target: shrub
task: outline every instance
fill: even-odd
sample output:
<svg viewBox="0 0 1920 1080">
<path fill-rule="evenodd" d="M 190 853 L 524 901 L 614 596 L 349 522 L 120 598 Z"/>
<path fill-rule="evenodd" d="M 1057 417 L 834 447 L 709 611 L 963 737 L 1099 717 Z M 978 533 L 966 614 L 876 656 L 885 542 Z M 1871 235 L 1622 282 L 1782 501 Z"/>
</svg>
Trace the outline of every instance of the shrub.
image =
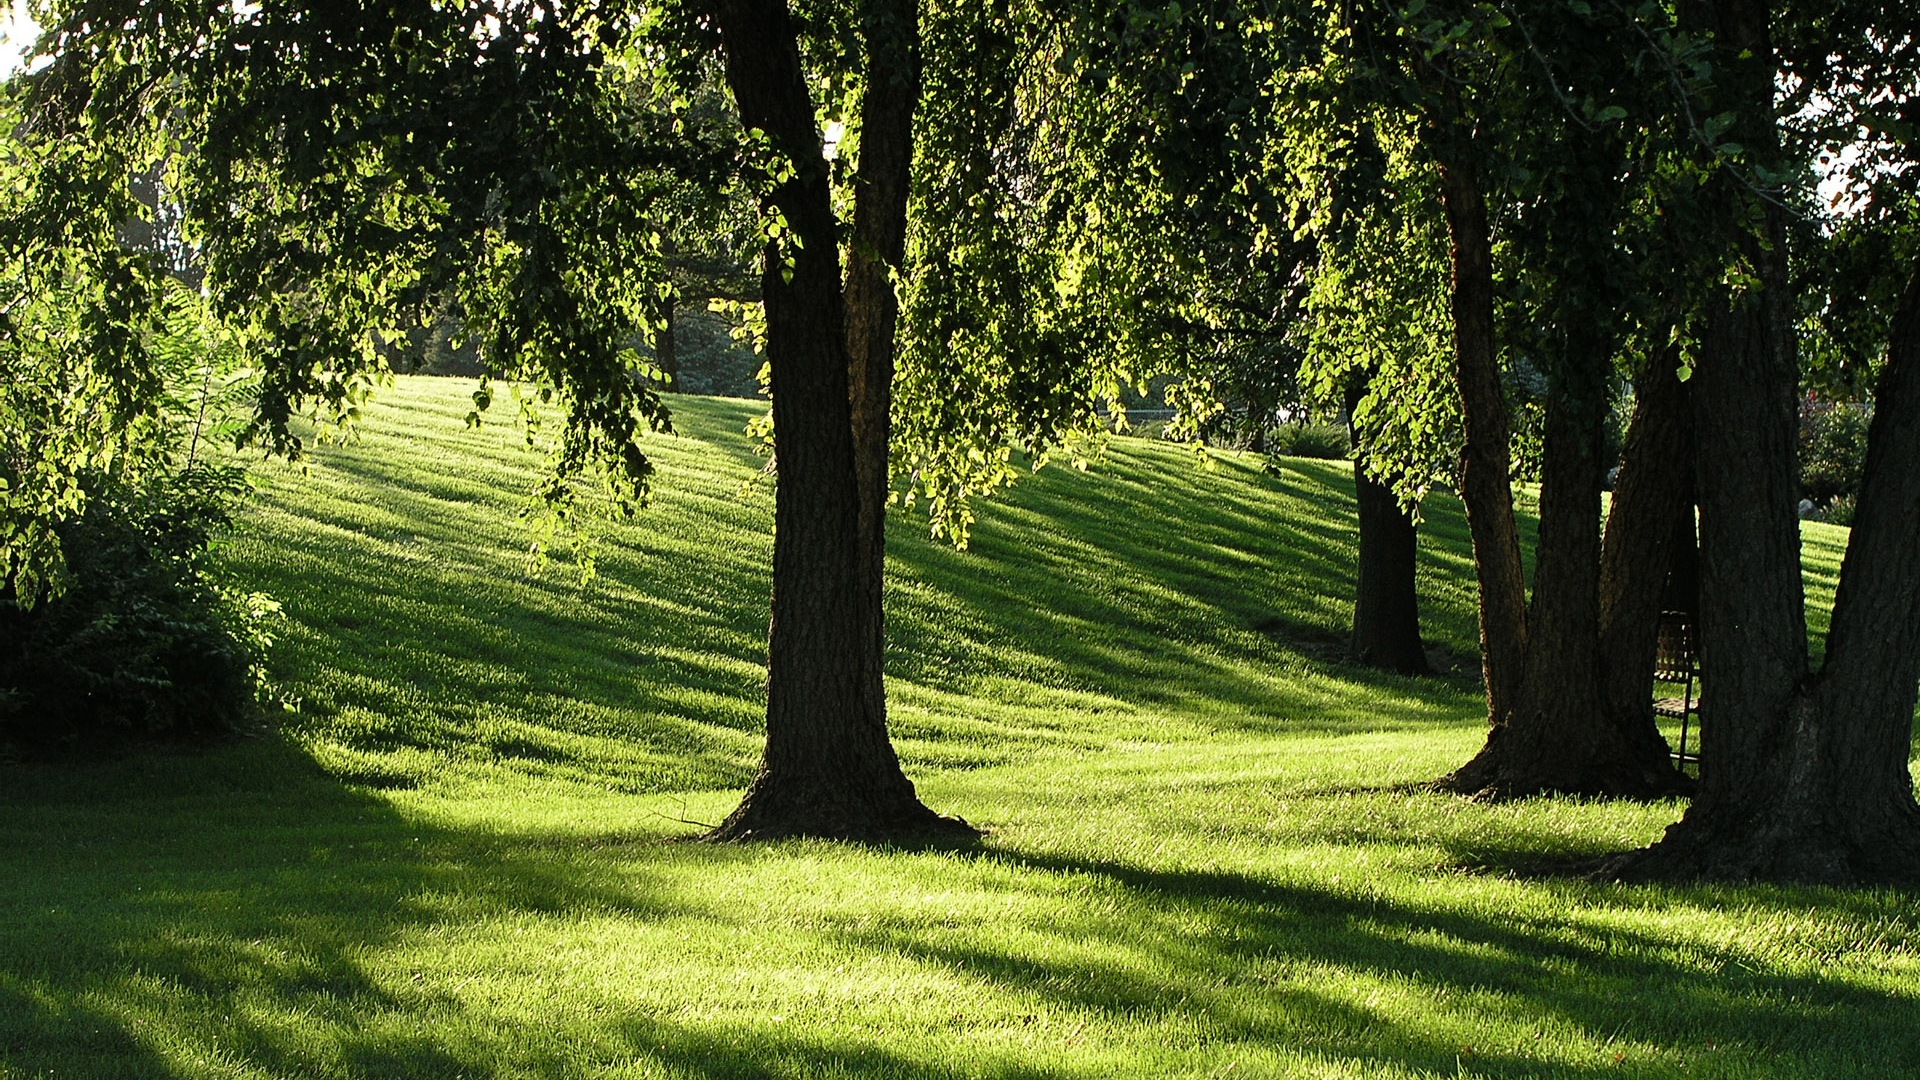
<svg viewBox="0 0 1920 1080">
<path fill-rule="evenodd" d="M 1351 449 L 1348 433 L 1344 426 L 1333 424 L 1285 424 L 1274 430 L 1269 439 L 1270 452 L 1275 455 L 1325 459 L 1341 459 L 1349 456 Z"/>
<path fill-rule="evenodd" d="M 1840 526 L 1852 526 L 1858 498 L 1853 494 L 1835 496 L 1825 509 L 1818 514 L 1816 519 Z"/>
<path fill-rule="evenodd" d="M 264 597 L 226 589 L 213 574 L 208 553 L 217 534 L 230 526 L 230 510 L 243 484 L 239 472 L 202 466 L 129 484 L 89 475 L 87 503 L 79 515 L 55 526 L 65 566 L 56 592 L 22 597 L 15 580 L 0 589 L 0 743 L 33 753 L 64 751 L 132 739 L 202 739 L 238 731 L 254 716 L 264 691 L 263 659 L 276 606 Z"/>
<path fill-rule="evenodd" d="M 1838 498 L 1856 497 L 1864 473 L 1867 436 L 1871 415 L 1869 407 L 1858 403 L 1837 403 L 1818 400 L 1809 396 L 1801 405 L 1798 443 L 1799 479 L 1802 495 L 1822 507 L 1828 507 Z"/>
</svg>

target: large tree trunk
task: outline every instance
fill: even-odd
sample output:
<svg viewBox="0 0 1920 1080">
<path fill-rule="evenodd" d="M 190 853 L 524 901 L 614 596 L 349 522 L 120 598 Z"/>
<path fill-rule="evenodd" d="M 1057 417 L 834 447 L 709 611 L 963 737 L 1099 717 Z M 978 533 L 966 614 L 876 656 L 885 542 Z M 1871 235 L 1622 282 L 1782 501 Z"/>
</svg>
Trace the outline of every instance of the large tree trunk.
<svg viewBox="0 0 1920 1080">
<path fill-rule="evenodd" d="M 1462 485 L 1480 579 L 1483 662 L 1486 671 L 1490 727 L 1486 744 L 1474 758 L 1438 783 L 1445 790 L 1509 797 L 1548 792 L 1641 797 L 1667 793 L 1684 783 L 1651 721 L 1624 723 L 1606 707 L 1607 664 L 1602 648 L 1600 503 L 1606 463 L 1602 458 L 1613 337 L 1605 317 L 1577 301 L 1584 282 L 1569 282 L 1574 301 L 1563 305 L 1563 354 L 1552 375 L 1542 479 L 1540 528 L 1532 602 L 1526 601 L 1511 494 L 1507 411 L 1493 342 L 1491 250 L 1484 195 L 1474 177 L 1471 138 L 1459 135 L 1435 144 L 1441 167 L 1441 188 L 1453 241 L 1456 368 L 1467 442 Z M 1612 237 L 1577 228 L 1559 231 L 1575 260 L 1594 260 Z M 1589 179 L 1605 184 L 1617 170 L 1602 161 L 1589 170 Z"/>
<path fill-rule="evenodd" d="M 1372 478 L 1357 455 L 1354 468 L 1358 523 L 1357 577 L 1350 652 L 1356 663 L 1404 674 L 1431 674 L 1420 633 L 1417 588 L 1417 527 L 1411 514 L 1404 510 L 1392 488 Z M 1357 387 L 1347 395 L 1346 410 L 1350 418 L 1360 398 Z"/>
<path fill-rule="evenodd" d="M 835 217 L 831 208 L 828 172 L 785 0 L 722 0 L 715 8 L 726 57 L 726 72 L 745 127 L 762 129 L 795 169 L 768 197 L 792 230 L 797 244 L 770 243 L 762 282 L 779 458 L 766 744 L 762 764 L 741 804 L 710 836 L 725 841 L 802 835 L 879 841 L 929 835 L 972 836 L 970 827 L 927 810 L 902 772 L 886 731 L 877 608 L 867 582 L 860 529 L 860 489 L 855 464 L 847 343 Z"/>
<path fill-rule="evenodd" d="M 894 277 L 903 270 L 911 171 L 913 115 L 919 92 L 917 11 L 915 0 L 868 0 L 862 13 L 867 54 L 867 85 L 861 104 L 854 215 L 845 286 L 853 438 L 860 499 L 859 518 L 862 587 L 873 610 L 871 650 L 884 655 L 884 607 L 885 529 L 889 484 L 890 413 L 899 306 Z"/>
<path fill-rule="evenodd" d="M 1659 618 L 1670 601 L 1665 588 L 1679 565 L 1695 561 L 1692 482 L 1691 386 L 1677 378 L 1674 349 L 1654 358 L 1641 380 L 1605 531 L 1601 561 L 1601 660 L 1606 718 L 1627 740 L 1643 744 L 1646 757 L 1665 760 L 1670 749 L 1660 734 L 1651 711 L 1650 683 L 1657 653 Z M 1697 614 L 1696 588 L 1682 609 Z M 1668 784 L 1683 783 L 1669 765 Z"/>
<path fill-rule="evenodd" d="M 1450 132 L 1437 139 L 1442 193 L 1451 243 L 1453 274 L 1450 303 L 1455 336 L 1455 376 L 1462 403 L 1465 446 L 1461 468 L 1461 493 L 1468 520 L 1479 587 L 1482 664 L 1490 717 L 1500 717 L 1512 706 L 1522 677 L 1527 638 L 1526 595 L 1517 526 L 1512 500 L 1509 419 L 1498 366 L 1494 324 L 1492 243 L 1485 200 L 1468 146 L 1457 146 L 1466 136 Z"/>
<path fill-rule="evenodd" d="M 1557 386 L 1548 406 L 1535 577 L 1521 677 L 1513 695 L 1494 712 L 1487 742 L 1477 756 L 1446 779 L 1455 790 L 1503 795 L 1527 794 L 1539 791 L 1604 792 L 1590 771 L 1613 757 L 1601 743 L 1602 726 L 1599 722 L 1598 615 L 1599 513 L 1601 429 L 1590 403 L 1581 402 L 1563 386 Z"/>
<path fill-rule="evenodd" d="M 1625 879 L 1695 878 L 1920 883 L 1920 808 L 1915 805 L 1909 761 L 1920 656 L 1920 496 L 1920 426 L 1920 277 L 1910 281 L 1897 314 L 1869 437 L 1868 468 L 1837 596 L 1825 667 L 1809 676 L 1794 483 L 1796 373 L 1784 255 L 1785 221 L 1778 207 L 1723 179 L 1719 191 L 1722 226 L 1759 277 L 1758 287 L 1724 301 L 1711 320 L 1696 381 L 1702 581 L 1703 777 L 1689 812 L 1657 844 L 1616 861 L 1609 873 Z M 1733 133 L 1766 163 L 1779 156 L 1772 107 L 1774 69 L 1764 0 L 1724 0 L 1713 8 L 1730 103 L 1744 119 Z M 1743 227 L 1757 201 L 1765 237 Z"/>
<path fill-rule="evenodd" d="M 1823 671 L 1810 693 L 1813 715 L 1825 735 L 1822 756 L 1811 764 L 1821 766 L 1791 775 L 1790 796 L 1802 819 L 1815 824 L 1845 863 L 1845 877 L 1860 881 L 1920 882 L 1920 819 L 1911 772 L 1916 696 L 1920 694 L 1920 542 L 1920 386 L 1920 271 L 1909 280 L 1891 331 L 1889 362 L 1877 389 L 1865 474 L 1835 604 Z M 1840 830 L 1827 829 L 1827 818 L 1838 819 Z"/>
<path fill-rule="evenodd" d="M 1723 314 L 1732 325 L 1702 362 L 1722 369 L 1700 387 L 1702 418 L 1703 681 L 1702 782 L 1694 803 L 1658 844 L 1617 861 L 1609 873 L 1627 880 L 1706 878 L 1858 883 L 1920 884 L 1920 817 L 1909 763 L 1920 671 L 1920 483 L 1920 317 L 1920 275 L 1907 287 L 1875 403 L 1867 468 L 1835 605 L 1825 665 L 1817 677 L 1807 677 L 1799 579 L 1798 538 L 1792 506 L 1792 428 L 1780 416 L 1779 390 L 1793 388 L 1762 344 L 1766 328 L 1751 302 Z M 1766 509 L 1733 505 L 1742 495 L 1769 499 Z"/>
<path fill-rule="evenodd" d="M 1617 722 L 1605 706 L 1606 658 L 1602 645 L 1600 500 L 1604 473 L 1604 351 L 1593 342 L 1576 342 L 1548 406 L 1537 562 L 1522 677 L 1513 698 L 1493 718 L 1487 742 L 1477 756 L 1446 779 L 1445 786 L 1460 791 L 1508 796 L 1553 792 L 1599 796 L 1652 796 L 1667 793 L 1683 784 L 1649 715 L 1638 724 Z M 1641 678 L 1641 695 L 1648 696 L 1651 663 Z"/>
</svg>

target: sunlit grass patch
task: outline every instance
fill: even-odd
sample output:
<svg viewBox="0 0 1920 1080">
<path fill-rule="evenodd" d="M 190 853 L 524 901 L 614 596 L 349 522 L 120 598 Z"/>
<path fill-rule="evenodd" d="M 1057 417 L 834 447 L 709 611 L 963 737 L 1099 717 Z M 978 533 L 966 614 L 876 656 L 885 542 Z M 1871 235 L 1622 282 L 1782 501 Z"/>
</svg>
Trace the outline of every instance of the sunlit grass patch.
<svg viewBox="0 0 1920 1080">
<path fill-rule="evenodd" d="M 461 383 L 404 379 L 374 407 L 358 441 L 317 451 L 309 468 L 262 465 L 263 497 L 227 557 L 285 603 L 290 621 L 275 666 L 296 707 L 264 736 L 219 751 L 0 773 L 0 1077 L 1112 1077 L 1877 1077 L 1910 1075 L 1920 1056 L 1920 936 L 1911 895 L 1766 888 L 1596 886 L 1555 871 L 1651 841 L 1681 812 L 1679 804 L 1541 800 L 1485 805 L 1420 789 L 1478 749 L 1483 707 L 1472 668 L 1429 680 L 1376 675 L 1338 663 L 1354 535 L 1348 470 L 1302 460 L 1271 476 L 1237 454 L 1196 472 L 1189 451 L 1122 439 L 1093 474 L 1046 470 L 987 507 L 969 551 L 937 545 L 908 514 L 890 532 L 890 709 L 902 754 L 927 801 L 989 830 L 972 851 L 901 851 L 812 843 L 720 848 L 685 841 L 730 810 L 757 759 L 772 503 L 742 430 L 752 403 L 677 400 L 676 435 L 649 441 L 661 471 L 654 504 L 634 522 L 597 526 L 599 578 L 584 585 L 565 558 L 531 571 L 518 515 L 539 468 L 510 426 L 464 429 Z M 1471 567 L 1457 503 L 1438 495 L 1429 506 L 1420 573 L 1429 637 L 1456 660 L 1474 655 Z M 1808 527 L 1810 597 L 1829 597 L 1842 533 Z"/>
</svg>

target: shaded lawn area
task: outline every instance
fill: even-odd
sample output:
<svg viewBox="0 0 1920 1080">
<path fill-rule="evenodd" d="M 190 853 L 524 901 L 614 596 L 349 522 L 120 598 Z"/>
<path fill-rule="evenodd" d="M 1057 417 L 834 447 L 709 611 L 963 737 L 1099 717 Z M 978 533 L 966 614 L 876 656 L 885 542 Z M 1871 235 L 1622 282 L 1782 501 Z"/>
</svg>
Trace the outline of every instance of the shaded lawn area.
<svg viewBox="0 0 1920 1080">
<path fill-rule="evenodd" d="M 4 897 L 7 960 L 0 972 L 0 1047 L 7 1076 L 961 1076 L 1356 1075 L 1851 1077 L 1912 1075 L 1920 976 L 1911 896 L 1756 888 L 1632 889 L 1508 874 L 1503 859 L 1592 852 L 1647 838 L 1672 808 L 1542 803 L 1492 807 L 1378 786 L 1429 771 L 1466 745 L 1460 738 L 1385 734 L 1237 740 L 944 774 L 924 785 L 939 804 L 967 807 L 997 830 L 977 851 L 886 853 L 809 842 L 735 849 L 666 842 L 680 799 L 528 790 L 511 803 L 370 792 L 343 785 L 277 737 L 217 755 L 125 763 L 74 777 L 36 772 L 8 792 L 8 866 Z M 688 795 L 686 813 L 719 813 L 727 794 Z"/>
<path fill-rule="evenodd" d="M 761 465 L 739 434 L 751 403 L 682 400 L 675 437 L 655 442 L 662 486 L 641 520 L 599 533 L 597 581 L 583 585 L 566 559 L 529 574 L 515 517 L 538 468 L 506 428 L 463 429 L 463 383 L 402 379 L 353 444 L 321 450 L 310 470 L 265 466 L 262 504 L 227 555 L 290 612 L 276 670 L 298 707 L 268 733 L 227 748 L 82 765 L 0 766 L 0 1077 L 1492 1076 L 1867 1077 L 1914 1075 L 1920 1052 L 1920 931 L 1911 894 L 1760 888 L 1625 888 L 1536 875 L 1537 867 L 1644 845 L 1679 814 L 1678 804 L 1473 803 L 1411 789 L 1469 757 L 1483 736 L 1474 673 L 1414 680 L 1361 672 L 1330 659 L 1348 610 L 1352 499 L 1343 464 L 1298 461 L 1272 476 L 1238 455 L 1195 473 L 1188 451 L 1122 439 L 1092 475 L 1050 469 L 985 509 L 969 551 L 932 544 L 906 515 L 890 533 L 890 686 L 902 753 L 930 803 L 992 830 L 977 850 L 905 852 L 805 843 L 724 849 L 679 841 L 729 810 L 757 754 L 771 498 L 739 495 Z M 1456 503 L 1432 503 L 1421 572 L 1429 637 L 1454 658 L 1473 655 L 1472 578 Z M 1844 532 L 1808 527 L 1814 621 L 1829 598 Z"/>
</svg>

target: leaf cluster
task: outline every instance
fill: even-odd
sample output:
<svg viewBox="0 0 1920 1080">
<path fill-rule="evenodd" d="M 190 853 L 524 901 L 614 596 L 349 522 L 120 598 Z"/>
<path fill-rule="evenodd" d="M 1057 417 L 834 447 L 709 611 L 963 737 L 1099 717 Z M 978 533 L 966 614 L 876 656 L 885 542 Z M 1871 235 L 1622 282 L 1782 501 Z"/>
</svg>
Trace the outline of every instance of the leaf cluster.
<svg viewBox="0 0 1920 1080">
<path fill-rule="evenodd" d="M 265 659 L 278 607 L 266 597 L 234 589 L 216 574 L 208 557 L 216 536 L 231 527 L 229 513 L 244 485 L 238 470 L 202 466 L 130 479 L 92 470 L 78 481 L 87 495 L 81 511 L 55 524 L 64 560 L 63 591 L 37 599 L 16 580 L 0 591 L 0 746 L 40 753 L 99 747 L 130 738 L 198 739 L 237 732 L 251 720 L 266 694 Z"/>
<path fill-rule="evenodd" d="M 252 5 L 84 0 L 53 11 L 53 58 L 28 84 L 32 166 L 49 171 L 75 145 L 86 180 L 101 191 L 120 185 L 140 153 L 164 163 L 167 188 L 204 269 L 208 300 L 262 374 L 256 418 L 244 438 L 286 454 L 302 449 L 292 421 L 306 409 L 322 419 L 348 423 L 385 370 L 389 343 L 429 319 L 452 297 L 491 372 L 532 382 L 565 410 L 548 497 L 564 500 L 568 478 L 603 464 L 623 505 L 641 498 L 651 467 L 638 442 L 643 429 L 667 424 L 667 414 L 629 342 L 660 325 L 659 298 L 670 294 L 664 222 L 689 191 L 721 189 L 738 168 L 735 141 L 691 109 L 708 46 L 694 22 L 663 9 L 508 2 L 430 3 L 424 0 Z M 65 246 L 53 223 L 72 217 L 72 205 L 46 204 L 39 232 Z M 124 326 L 123 313 L 102 309 L 97 319 Z"/>
<path fill-rule="evenodd" d="M 1062 48 L 1058 22 L 1038 5 L 929 4 L 923 11 L 923 97 L 916 119 L 916 152 L 893 415 L 896 476 L 905 477 L 904 502 L 924 503 L 935 531 L 963 543 L 971 517 L 967 499 L 1009 483 L 1020 474 L 1017 458 L 1037 466 L 1053 446 L 1073 446 L 1096 425 L 1102 403 L 1119 397 L 1110 339 L 1074 302 L 1083 291 L 1100 288 L 1105 266 L 1096 247 L 1065 242 L 1066 223 L 1075 212 L 1060 177 L 1076 165 L 1062 153 L 1062 130 L 1053 106 L 1062 87 L 1052 67 Z"/>
</svg>

